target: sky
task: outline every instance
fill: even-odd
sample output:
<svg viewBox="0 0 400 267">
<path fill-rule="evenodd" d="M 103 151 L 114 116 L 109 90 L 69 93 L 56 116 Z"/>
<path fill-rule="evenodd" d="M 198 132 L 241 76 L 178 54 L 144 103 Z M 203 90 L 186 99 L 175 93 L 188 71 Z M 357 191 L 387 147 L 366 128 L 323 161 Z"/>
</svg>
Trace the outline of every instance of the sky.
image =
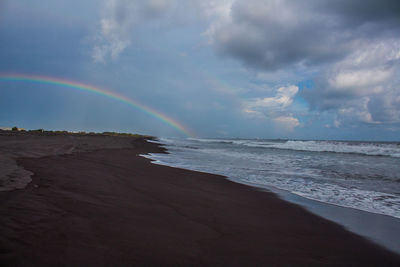
<svg viewBox="0 0 400 267">
<path fill-rule="evenodd" d="M 142 106 L 130 105 L 109 96 L 54 84 L 0 79 L 0 127 L 16 126 L 28 129 L 42 128 L 51 130 L 132 132 L 169 137 L 198 137 L 223 138 L 269 138 L 400 141 L 400 2 L 396 0 L 150 0 L 71 0 L 67 1 L 53 0 L 0 0 L 0 75 L 25 75 L 46 77 L 90 85 L 132 100 Z M 162 114 L 167 120 L 161 119 L 154 114 Z"/>
</svg>

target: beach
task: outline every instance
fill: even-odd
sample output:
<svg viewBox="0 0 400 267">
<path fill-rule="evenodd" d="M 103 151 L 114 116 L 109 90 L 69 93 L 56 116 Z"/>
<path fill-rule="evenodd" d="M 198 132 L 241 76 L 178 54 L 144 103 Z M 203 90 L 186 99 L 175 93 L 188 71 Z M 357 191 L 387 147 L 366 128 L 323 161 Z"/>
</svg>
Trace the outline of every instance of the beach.
<svg viewBox="0 0 400 267">
<path fill-rule="evenodd" d="M 0 266 L 52 266 L 56 265 L 77 266 L 130 266 L 134 265 L 163 266 L 331 266 L 400 266 L 400 256 L 346 230 L 342 227 L 309 212 L 301 207 L 283 200 L 273 193 L 258 190 L 252 187 L 230 181 L 222 176 L 152 164 L 151 160 L 140 156 L 149 153 L 166 153 L 165 149 L 140 137 L 56 135 L 52 136 L 23 134 L 1 134 L 0 143 L 3 153 L 13 154 L 18 167 L 31 174 L 32 181 L 23 189 L 0 192 Z"/>
</svg>

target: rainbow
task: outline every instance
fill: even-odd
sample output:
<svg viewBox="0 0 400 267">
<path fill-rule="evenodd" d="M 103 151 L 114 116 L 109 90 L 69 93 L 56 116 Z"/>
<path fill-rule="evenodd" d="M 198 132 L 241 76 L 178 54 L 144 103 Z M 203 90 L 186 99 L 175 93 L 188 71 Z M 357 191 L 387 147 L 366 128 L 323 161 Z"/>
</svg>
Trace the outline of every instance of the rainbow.
<svg viewBox="0 0 400 267">
<path fill-rule="evenodd" d="M 140 103 L 137 101 L 112 91 L 101 88 L 95 86 L 74 81 L 68 80 L 52 77 L 35 75 L 17 74 L 0 74 L 0 81 L 24 81 L 31 82 L 54 85 L 69 88 L 95 93 L 118 101 L 127 104 L 144 112 L 152 116 L 166 124 L 174 128 L 185 135 L 190 137 L 194 137 L 195 135 L 193 132 L 174 119 L 152 108 Z"/>
</svg>

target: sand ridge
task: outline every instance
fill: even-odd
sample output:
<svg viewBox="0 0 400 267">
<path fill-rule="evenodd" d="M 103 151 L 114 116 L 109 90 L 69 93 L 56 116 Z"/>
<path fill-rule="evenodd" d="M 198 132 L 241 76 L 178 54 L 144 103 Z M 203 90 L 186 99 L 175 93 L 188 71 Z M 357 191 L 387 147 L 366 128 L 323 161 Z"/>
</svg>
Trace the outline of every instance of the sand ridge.
<svg viewBox="0 0 400 267">
<path fill-rule="evenodd" d="M 123 148 L 132 147 L 132 138 L 110 136 L 98 134 L 94 135 L 63 134 L 45 133 L 20 132 L 6 131 L 0 131 L 0 191 L 10 191 L 25 188 L 31 181 L 32 172 L 26 170 L 21 166 L 17 166 L 16 159 L 20 157 L 40 158 L 44 156 L 59 155 L 92 151 L 98 149 Z"/>
</svg>

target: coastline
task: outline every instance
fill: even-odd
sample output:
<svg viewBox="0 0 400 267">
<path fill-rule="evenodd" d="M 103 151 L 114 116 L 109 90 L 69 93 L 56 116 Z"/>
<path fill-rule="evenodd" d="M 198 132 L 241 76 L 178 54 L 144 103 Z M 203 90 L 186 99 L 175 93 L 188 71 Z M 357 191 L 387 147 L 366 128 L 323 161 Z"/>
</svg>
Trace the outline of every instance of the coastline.
<svg viewBox="0 0 400 267">
<path fill-rule="evenodd" d="M 342 226 L 346 229 L 390 250 L 397 254 L 400 254 L 400 243 L 397 235 L 400 231 L 400 219 L 387 215 L 373 213 L 349 207 L 345 207 L 337 205 L 326 203 L 316 200 L 310 199 L 282 190 L 276 188 L 268 187 L 267 189 L 263 188 L 259 188 L 260 190 L 264 190 L 275 193 L 284 200 L 295 204 L 301 206 L 312 213 Z"/>
<path fill-rule="evenodd" d="M 400 220 L 396 215 L 396 206 L 388 210 L 390 199 L 395 203 L 397 199 L 383 193 L 365 192 L 357 184 L 351 185 L 352 180 L 346 180 L 344 184 L 332 182 L 340 186 L 336 188 L 328 183 L 328 187 L 324 188 L 306 184 L 307 179 L 325 184 L 324 176 L 320 176 L 315 170 L 325 170 L 328 178 L 337 173 L 333 165 L 328 164 L 330 159 L 336 157 L 338 162 L 350 160 L 348 154 L 336 152 L 332 154 L 324 152 L 325 160 L 311 157 L 320 154 L 312 140 L 310 151 L 298 151 L 294 149 L 286 149 L 285 144 L 271 140 L 208 139 L 187 140 L 161 139 L 156 142 L 167 148 L 171 155 L 153 153 L 144 156 L 153 160 L 155 164 L 206 172 L 225 176 L 231 181 L 251 186 L 261 191 L 274 192 L 282 199 L 300 206 L 315 214 L 340 225 L 352 232 L 362 236 L 400 255 L 400 243 L 397 236 L 400 231 Z M 341 174 L 338 180 L 343 179 L 347 176 L 371 178 L 384 169 L 382 165 L 371 173 L 367 170 L 362 172 L 346 169 L 338 169 Z M 333 150 L 340 151 L 348 149 L 358 150 L 346 142 L 341 144 L 332 143 Z M 358 159 L 353 158 L 349 162 L 377 158 L 366 154 L 360 154 Z M 277 178 L 282 171 L 292 177 L 283 182 Z M 376 192 L 386 192 L 382 185 L 376 180 Z M 336 190 L 340 190 L 345 184 L 351 191 L 335 194 Z M 305 169 L 299 169 L 297 173 L 290 174 L 290 170 L 295 170 L 294 161 L 298 168 L 303 165 Z M 245 158 L 251 158 L 250 162 L 240 160 Z M 291 145 L 304 146 L 302 142 Z M 281 170 L 281 164 L 288 167 Z M 397 184 L 390 191 L 395 192 Z M 303 157 L 309 158 L 301 163 Z M 388 157 L 379 157 L 379 161 Z M 309 166 L 317 166 L 314 170 Z M 357 204 L 354 199 L 361 200 Z M 385 163 L 389 170 L 390 164 Z M 383 179 L 387 179 L 394 178 L 389 176 Z M 352 191 L 359 188 L 360 192 Z M 302 177 L 308 177 L 305 181 Z M 334 199 L 329 199 L 330 195 Z M 324 196 L 321 200 L 320 195 Z"/>
<path fill-rule="evenodd" d="M 230 181 L 226 177 L 153 164 L 141 154 L 166 152 L 160 146 L 140 138 L 132 138 L 126 148 L 98 148 L 94 150 L 46 156 L 37 158 L 19 158 L 17 164 L 34 173 L 31 182 L 26 189 L 9 192 L 0 192 L 0 229 L 3 234 L 0 238 L 0 265 L 127 265 L 227 265 L 231 266 L 258 265 L 322 265 L 395 266 L 400 264 L 400 256 L 346 230 L 338 225 L 313 214 L 301 207 L 283 200 L 271 192 L 262 192 L 252 187 Z"/>
</svg>

